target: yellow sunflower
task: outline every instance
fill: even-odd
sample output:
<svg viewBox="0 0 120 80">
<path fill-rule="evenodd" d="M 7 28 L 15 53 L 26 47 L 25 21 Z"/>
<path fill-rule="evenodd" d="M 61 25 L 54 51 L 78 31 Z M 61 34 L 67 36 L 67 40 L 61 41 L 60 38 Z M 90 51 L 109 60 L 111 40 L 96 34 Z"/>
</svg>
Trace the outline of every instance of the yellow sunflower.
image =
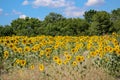
<svg viewBox="0 0 120 80">
<path fill-rule="evenodd" d="M 8 51 L 4 51 L 4 58 L 6 58 L 7 59 L 9 55 L 9 52 Z"/>
<path fill-rule="evenodd" d="M 42 64 L 39 65 L 39 70 L 42 71 L 44 70 L 44 65 Z"/>
</svg>

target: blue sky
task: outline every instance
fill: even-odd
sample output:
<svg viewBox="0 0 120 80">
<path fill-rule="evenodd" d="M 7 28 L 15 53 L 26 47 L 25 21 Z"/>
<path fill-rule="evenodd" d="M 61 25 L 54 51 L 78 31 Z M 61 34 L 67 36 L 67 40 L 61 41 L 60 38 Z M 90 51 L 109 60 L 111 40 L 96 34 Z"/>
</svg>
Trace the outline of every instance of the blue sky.
<svg viewBox="0 0 120 80">
<path fill-rule="evenodd" d="M 49 14 L 51 12 L 55 12 L 61 14 L 66 17 L 78 17 L 82 18 L 85 11 L 92 9 L 99 10 L 103 10 L 108 12 L 112 12 L 110 11 L 114 9 L 120 8 L 120 0 L 0 0 L 0 25 L 5 25 L 10 24 L 12 20 L 14 20 L 18 18 L 25 18 L 26 16 L 31 17 L 37 18 L 41 20 L 44 20 L 45 16 Z"/>
</svg>

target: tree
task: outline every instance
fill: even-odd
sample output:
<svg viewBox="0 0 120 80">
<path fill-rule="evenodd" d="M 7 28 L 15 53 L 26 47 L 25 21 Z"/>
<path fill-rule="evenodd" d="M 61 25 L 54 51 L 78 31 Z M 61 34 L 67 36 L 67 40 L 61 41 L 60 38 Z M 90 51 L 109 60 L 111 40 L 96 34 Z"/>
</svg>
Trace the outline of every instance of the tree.
<svg viewBox="0 0 120 80">
<path fill-rule="evenodd" d="M 3 26 L 5 27 L 0 27 L 1 29 L 0 28 L 1 32 L 0 30 L 0 36 L 12 36 L 14 34 L 13 29 L 11 26 L 7 25 Z"/>
<path fill-rule="evenodd" d="M 89 26 L 89 25 L 85 20 L 78 18 L 70 18 L 66 19 L 63 23 L 63 27 L 60 28 L 61 33 L 69 35 L 85 35 L 87 30 L 88 30 Z"/>
<path fill-rule="evenodd" d="M 45 17 L 45 21 L 48 23 L 54 23 L 61 20 L 65 19 L 61 14 L 57 14 L 57 13 L 52 12 L 50 13 Z"/>
<path fill-rule="evenodd" d="M 93 21 L 91 24 L 91 26 L 89 30 L 90 33 L 100 35 L 108 33 L 111 26 L 110 15 L 110 14 L 104 11 L 100 11 L 95 14 L 94 15 L 92 19 Z"/>
<path fill-rule="evenodd" d="M 111 33 L 114 32 L 118 33 L 119 35 L 120 33 L 120 20 L 116 20 L 115 22 L 114 20 L 113 26 L 111 28 Z"/>
<path fill-rule="evenodd" d="M 41 27 L 41 21 L 39 19 L 36 19 L 36 18 L 29 18 L 29 17 L 26 17 L 25 19 L 18 18 L 18 19 L 14 20 L 11 22 L 11 25 L 13 29 L 17 36 L 19 34 L 22 35 L 22 33 L 23 33 L 24 36 L 24 32 L 22 32 L 26 30 L 26 31 L 29 31 L 29 33 L 27 35 L 31 35 L 31 32 L 33 35 L 34 33 L 32 33 L 34 31 L 35 28 Z M 23 30 L 23 31 L 22 30 Z"/>
<path fill-rule="evenodd" d="M 95 15 L 97 11 L 95 10 L 88 10 L 90 11 L 86 11 L 84 15 L 85 20 L 89 23 L 93 22 L 92 21 L 92 17 L 94 16 L 94 13 Z"/>
<path fill-rule="evenodd" d="M 112 11 L 111 18 L 111 19 L 113 22 L 117 20 L 120 20 L 120 8 L 117 9 Z"/>
<path fill-rule="evenodd" d="M 117 9 L 112 11 L 111 18 L 111 20 L 113 24 L 110 29 L 111 33 L 114 32 L 119 33 L 120 35 L 120 26 L 119 28 L 120 24 L 120 8 Z"/>
<path fill-rule="evenodd" d="M 3 28 L 2 24 L 1 26 L 0 24 L 0 36 L 4 35 L 2 34 Z"/>
</svg>

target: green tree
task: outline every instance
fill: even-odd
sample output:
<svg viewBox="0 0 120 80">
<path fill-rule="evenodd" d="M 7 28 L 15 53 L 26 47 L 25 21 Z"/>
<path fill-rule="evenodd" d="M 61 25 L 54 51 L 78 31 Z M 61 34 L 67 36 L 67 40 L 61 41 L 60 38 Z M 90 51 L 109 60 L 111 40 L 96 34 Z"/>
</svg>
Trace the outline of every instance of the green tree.
<svg viewBox="0 0 120 80">
<path fill-rule="evenodd" d="M 0 35 L 1 37 L 3 35 L 2 30 L 3 32 L 3 27 L 4 26 L 0 25 Z"/>
<path fill-rule="evenodd" d="M 86 11 L 84 15 L 85 20 L 89 23 L 93 22 L 92 21 L 92 18 L 94 15 L 95 14 L 98 12 L 95 10 L 88 10 L 90 11 Z"/>
<path fill-rule="evenodd" d="M 42 29 L 41 27 L 42 31 L 43 29 L 42 34 L 55 36 L 56 35 L 60 35 L 60 28 L 62 27 L 61 24 L 58 24 L 62 21 L 66 19 L 62 16 L 63 15 L 56 13 L 52 12 L 47 15 L 42 23 Z"/>
<path fill-rule="evenodd" d="M 45 21 L 48 23 L 54 23 L 61 20 L 65 19 L 62 15 L 57 13 L 52 12 L 50 13 L 45 17 Z"/>
<path fill-rule="evenodd" d="M 89 28 L 89 32 L 90 32 L 92 36 L 92 34 L 99 35 L 100 35 L 108 33 L 111 26 L 110 15 L 110 14 L 104 11 L 100 11 L 95 14 L 94 15 L 92 19 L 94 21 L 91 23 L 91 27 Z"/>
<path fill-rule="evenodd" d="M 85 20 L 78 18 L 69 18 L 65 20 L 64 21 L 62 25 L 64 26 L 60 28 L 61 33 L 68 35 L 86 35 L 86 31 L 88 30 L 89 26 L 89 25 Z"/>
<path fill-rule="evenodd" d="M 13 29 L 17 36 L 18 35 L 23 35 L 28 34 L 26 35 L 31 35 L 31 32 L 33 36 L 34 32 L 33 34 L 35 28 L 41 27 L 41 21 L 39 19 L 26 17 L 25 19 L 18 18 L 18 19 L 12 21 L 11 24 L 11 25 Z M 26 34 L 26 32 L 27 32 L 27 33 Z"/>
<path fill-rule="evenodd" d="M 111 19 L 113 22 L 117 20 L 120 20 L 120 8 L 117 9 L 113 10 L 112 9 Z"/>
<path fill-rule="evenodd" d="M 113 32 L 119 33 L 120 35 L 120 26 L 119 28 L 120 24 L 120 8 L 117 9 L 113 10 L 112 11 L 111 16 L 111 20 L 113 24 L 110 29 L 111 34 Z"/>
<path fill-rule="evenodd" d="M 5 27 L 1 27 L 0 32 L 0 36 L 12 36 L 14 34 L 13 29 L 11 26 L 7 25 L 3 26 Z"/>
<path fill-rule="evenodd" d="M 115 20 L 111 28 L 111 33 L 114 32 L 118 33 L 119 35 L 120 33 L 120 20 L 116 20 L 116 22 Z"/>
</svg>

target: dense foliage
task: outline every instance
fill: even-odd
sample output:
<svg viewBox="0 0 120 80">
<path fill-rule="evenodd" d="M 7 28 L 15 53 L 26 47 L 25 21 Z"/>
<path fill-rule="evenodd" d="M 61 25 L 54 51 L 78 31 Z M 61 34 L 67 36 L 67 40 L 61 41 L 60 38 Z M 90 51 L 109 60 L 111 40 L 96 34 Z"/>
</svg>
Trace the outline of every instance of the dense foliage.
<svg viewBox="0 0 120 80">
<path fill-rule="evenodd" d="M 58 35 L 68 35 L 72 36 L 87 35 L 99 35 L 110 34 L 114 32 L 119 33 L 120 33 L 120 8 L 117 9 L 110 12 L 112 13 L 105 12 L 107 11 L 100 11 L 92 10 L 86 11 L 84 15 L 84 19 L 78 18 L 66 18 L 60 14 L 52 12 L 47 15 L 43 21 L 38 20 L 40 19 L 27 17 L 25 19 L 19 18 L 11 22 L 11 25 L 6 25 L 2 26 L 1 24 L 0 29 L 0 36 L 10 36 L 15 35 L 30 36 L 45 35 L 49 35 L 53 36 Z"/>
</svg>

